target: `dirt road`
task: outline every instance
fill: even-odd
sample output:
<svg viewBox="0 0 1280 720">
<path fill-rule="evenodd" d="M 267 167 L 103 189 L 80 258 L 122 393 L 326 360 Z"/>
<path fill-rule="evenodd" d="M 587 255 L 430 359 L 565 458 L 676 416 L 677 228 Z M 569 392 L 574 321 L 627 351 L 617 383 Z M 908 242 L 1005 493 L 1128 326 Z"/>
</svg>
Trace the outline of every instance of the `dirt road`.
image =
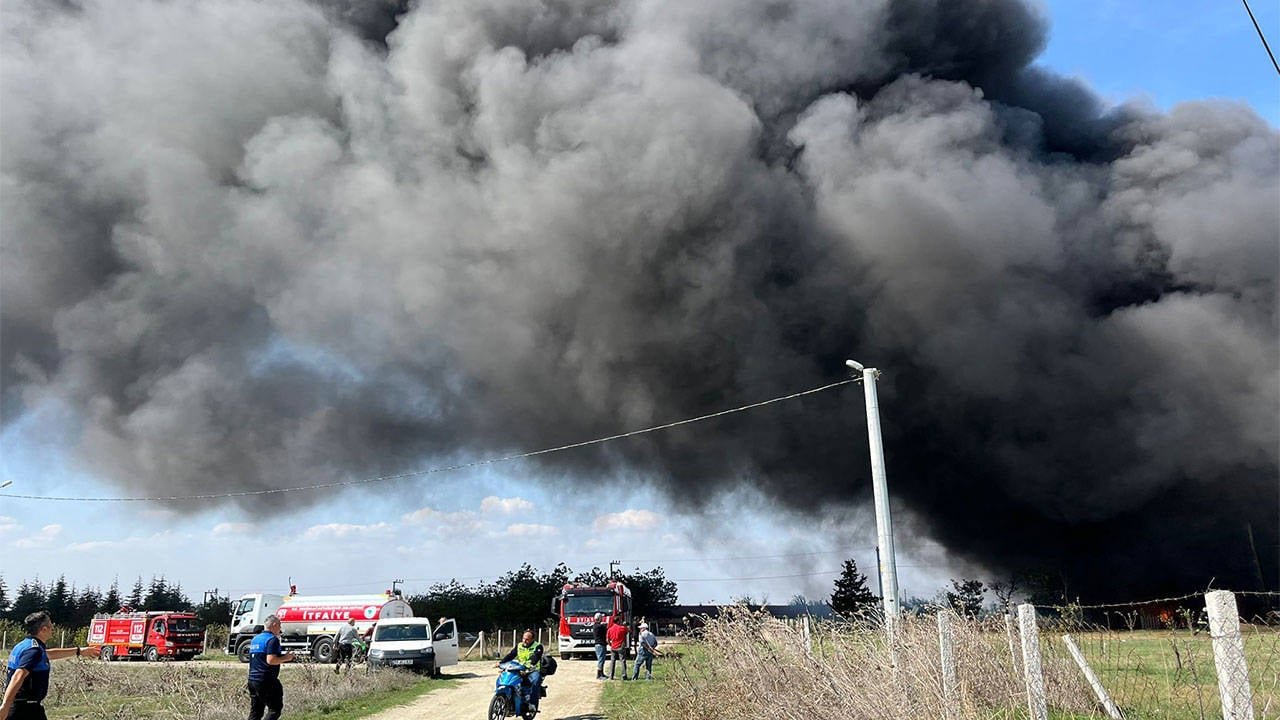
<svg viewBox="0 0 1280 720">
<path fill-rule="evenodd" d="M 448 669 L 447 675 L 461 680 L 457 686 L 432 692 L 407 705 L 393 708 L 373 716 L 369 720 L 483 720 L 486 716 L 498 672 L 491 662 L 465 662 Z M 602 683 L 594 679 L 596 663 L 583 661 L 566 661 L 560 663 L 556 674 L 545 681 L 549 694 L 542 702 L 538 720 L 606 720 L 597 712 Z"/>
</svg>

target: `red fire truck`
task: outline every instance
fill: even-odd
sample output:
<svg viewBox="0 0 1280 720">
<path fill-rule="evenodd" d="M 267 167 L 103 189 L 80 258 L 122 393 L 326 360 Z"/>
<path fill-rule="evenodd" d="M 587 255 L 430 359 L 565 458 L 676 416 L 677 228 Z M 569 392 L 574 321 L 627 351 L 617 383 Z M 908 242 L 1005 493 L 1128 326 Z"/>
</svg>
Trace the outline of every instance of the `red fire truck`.
<svg viewBox="0 0 1280 720">
<path fill-rule="evenodd" d="M 87 644 L 101 647 L 98 657 L 105 661 L 120 659 L 142 658 L 147 661 L 156 661 L 162 658 L 187 660 L 203 652 L 204 630 L 195 615 L 189 612 L 154 611 L 136 612 L 123 609 L 118 613 L 111 615 L 97 615 L 91 621 Z"/>
<path fill-rule="evenodd" d="M 553 598 L 551 612 L 560 617 L 558 647 L 560 657 L 568 658 L 576 654 L 594 656 L 593 626 L 595 613 L 602 613 L 607 620 L 626 626 L 629 631 L 627 646 L 629 655 L 631 643 L 637 636 L 633 615 L 631 591 L 620 581 L 611 581 L 604 587 L 595 587 L 565 584 L 559 594 Z"/>
</svg>

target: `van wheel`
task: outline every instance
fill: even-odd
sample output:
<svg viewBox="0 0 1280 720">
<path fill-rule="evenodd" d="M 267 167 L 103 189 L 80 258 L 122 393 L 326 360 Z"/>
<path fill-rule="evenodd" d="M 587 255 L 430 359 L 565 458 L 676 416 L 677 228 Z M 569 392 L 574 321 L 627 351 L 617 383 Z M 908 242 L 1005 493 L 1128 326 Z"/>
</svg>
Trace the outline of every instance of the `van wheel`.
<svg viewBox="0 0 1280 720">
<path fill-rule="evenodd" d="M 160 658 L 158 651 L 154 646 L 150 646 L 145 649 L 143 657 L 146 662 L 157 662 Z"/>
<path fill-rule="evenodd" d="M 248 663 L 250 659 L 250 655 L 249 651 L 250 645 L 250 640 L 246 639 L 238 644 L 236 650 L 236 655 L 241 663 Z"/>
<path fill-rule="evenodd" d="M 317 662 L 324 663 L 328 663 L 333 660 L 335 649 L 331 638 L 327 637 L 321 637 L 315 641 L 312 647 L 312 656 Z"/>
</svg>

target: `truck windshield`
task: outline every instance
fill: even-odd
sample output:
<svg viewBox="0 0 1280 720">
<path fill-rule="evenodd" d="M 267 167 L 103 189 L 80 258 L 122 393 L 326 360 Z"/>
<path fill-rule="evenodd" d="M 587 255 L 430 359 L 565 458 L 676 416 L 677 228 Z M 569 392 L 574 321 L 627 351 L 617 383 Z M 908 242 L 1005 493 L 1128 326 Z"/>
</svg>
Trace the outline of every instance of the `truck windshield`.
<svg viewBox="0 0 1280 720">
<path fill-rule="evenodd" d="M 235 614 L 242 614 L 247 613 L 253 610 L 255 602 L 254 603 L 254 598 L 246 598 L 241 600 Z"/>
<path fill-rule="evenodd" d="M 191 632 L 198 632 L 203 629 L 198 620 L 187 618 L 171 618 L 168 622 L 168 628 L 170 632 L 176 632 L 180 633 Z"/>
<path fill-rule="evenodd" d="M 428 640 L 428 626 L 415 624 L 413 625 L 379 625 L 375 632 L 374 641 L 395 641 L 418 640 Z"/>
<path fill-rule="evenodd" d="M 613 595 L 575 595 L 565 598 L 564 612 L 565 616 L 573 616 L 592 615 L 597 612 L 607 615 L 612 615 L 614 608 Z"/>
</svg>

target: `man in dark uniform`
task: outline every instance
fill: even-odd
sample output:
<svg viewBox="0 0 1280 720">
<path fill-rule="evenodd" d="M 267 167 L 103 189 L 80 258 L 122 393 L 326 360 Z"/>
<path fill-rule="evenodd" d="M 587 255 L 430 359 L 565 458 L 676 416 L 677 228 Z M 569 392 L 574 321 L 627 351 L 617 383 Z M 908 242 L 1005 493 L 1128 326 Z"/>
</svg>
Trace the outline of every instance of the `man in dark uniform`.
<svg viewBox="0 0 1280 720">
<path fill-rule="evenodd" d="M 283 711 L 283 688 L 279 680 L 280 665 L 295 660 L 294 653 L 283 653 L 279 640 L 281 624 L 277 616 L 269 615 L 264 622 L 265 631 L 252 638 L 249 649 L 249 666 L 247 688 L 251 701 L 249 720 L 277 720 Z"/>
<path fill-rule="evenodd" d="M 28 636 L 11 650 L 7 666 L 6 684 L 0 708 L 0 718 L 7 720 L 45 720 L 46 716 L 42 703 L 48 692 L 50 672 L 50 661 L 81 655 L 82 647 L 47 650 L 46 644 L 53 632 L 53 624 L 47 611 L 41 611 L 27 615 L 23 622 Z"/>
</svg>

